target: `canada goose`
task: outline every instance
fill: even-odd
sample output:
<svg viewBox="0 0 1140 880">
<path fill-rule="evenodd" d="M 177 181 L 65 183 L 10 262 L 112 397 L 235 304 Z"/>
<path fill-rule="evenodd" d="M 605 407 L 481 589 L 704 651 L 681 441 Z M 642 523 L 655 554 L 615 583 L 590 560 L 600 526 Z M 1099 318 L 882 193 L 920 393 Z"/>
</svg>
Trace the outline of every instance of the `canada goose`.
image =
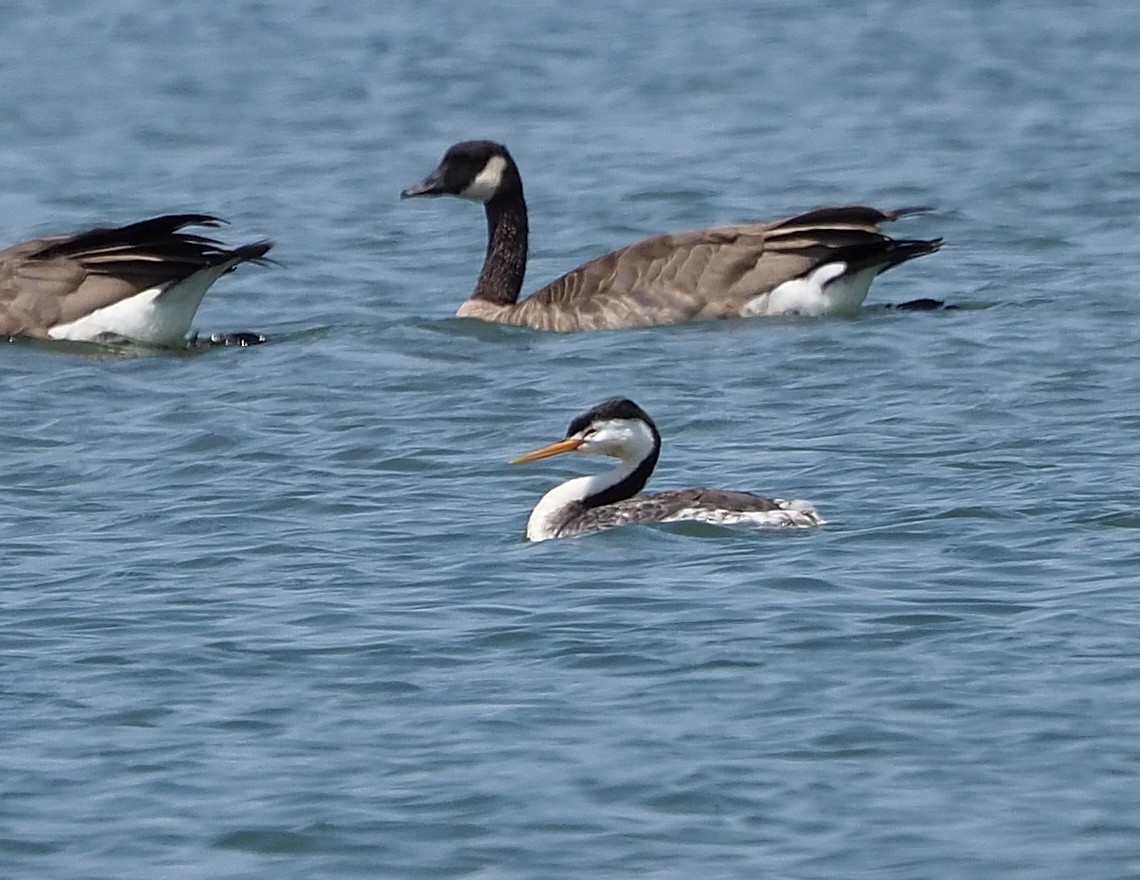
<svg viewBox="0 0 1140 880">
<path fill-rule="evenodd" d="M 817 315 L 854 313 L 863 302 L 874 276 L 909 259 L 938 251 L 942 240 L 895 240 L 881 233 L 878 225 L 925 209 L 911 207 L 888 212 L 857 205 L 823 208 L 778 221 L 716 227 L 649 238 L 583 264 L 518 303 L 527 261 L 528 218 L 519 169 L 504 146 L 490 141 L 468 141 L 450 147 L 436 171 L 402 193 L 402 197 L 452 195 L 484 203 L 488 226 L 488 244 L 482 271 L 469 299 L 460 306 L 456 315 L 559 332 L 638 327 L 717 318 L 789 314 Z"/>
<path fill-rule="evenodd" d="M 772 499 L 745 492 L 710 489 L 684 489 L 637 495 L 652 474 L 660 453 L 661 439 L 655 424 L 645 411 L 628 399 L 610 399 L 572 420 L 564 439 L 511 460 L 514 465 L 570 452 L 615 457 L 622 461 L 616 469 L 603 474 L 572 479 L 549 491 L 536 505 L 527 524 L 526 537 L 532 541 L 575 536 L 623 525 L 683 521 L 698 521 L 717 524 L 741 524 L 810 527 L 824 522 L 810 502 Z"/>
<path fill-rule="evenodd" d="M 84 341 L 123 339 L 154 346 L 181 345 L 205 292 L 217 279 L 243 262 L 261 263 L 273 244 L 263 240 L 230 249 L 212 238 L 181 231 L 186 226 L 219 227 L 221 220 L 206 214 L 181 214 L 156 217 L 118 228 L 95 228 L 72 235 L 34 239 L 0 250 L 0 335 Z"/>
</svg>

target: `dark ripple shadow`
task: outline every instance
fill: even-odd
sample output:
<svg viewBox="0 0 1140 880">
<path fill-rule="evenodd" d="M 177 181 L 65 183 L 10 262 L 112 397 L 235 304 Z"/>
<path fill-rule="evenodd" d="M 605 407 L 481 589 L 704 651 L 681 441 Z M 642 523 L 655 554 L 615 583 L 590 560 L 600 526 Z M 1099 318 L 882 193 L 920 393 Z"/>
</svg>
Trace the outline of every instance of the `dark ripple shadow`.
<svg viewBox="0 0 1140 880">
<path fill-rule="evenodd" d="M 192 358 L 223 350 L 250 348 L 273 344 L 280 344 L 302 339 L 328 337 L 331 328 L 326 326 L 276 333 L 259 333 L 248 331 L 232 331 L 209 333 L 193 333 L 183 346 L 151 346 L 127 340 L 96 342 L 36 339 L 27 337 L 8 337 L 7 342 L 13 346 L 59 355 L 66 355 L 88 361 L 125 360 L 137 358 Z"/>
<path fill-rule="evenodd" d="M 525 327 L 520 327 L 475 319 L 451 316 L 444 318 L 413 317 L 405 322 L 410 326 L 447 337 L 467 339 L 491 343 L 511 343 L 517 345 L 524 344 L 538 332 Z"/>
</svg>

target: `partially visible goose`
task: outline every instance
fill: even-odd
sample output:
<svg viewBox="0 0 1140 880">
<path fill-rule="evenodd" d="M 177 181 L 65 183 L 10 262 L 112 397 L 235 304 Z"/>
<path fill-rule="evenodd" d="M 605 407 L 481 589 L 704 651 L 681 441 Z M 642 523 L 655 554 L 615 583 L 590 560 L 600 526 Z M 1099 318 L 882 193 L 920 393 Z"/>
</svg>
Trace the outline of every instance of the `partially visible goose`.
<svg viewBox="0 0 1140 880">
<path fill-rule="evenodd" d="M 622 464 L 608 473 L 569 480 L 547 493 L 534 508 L 527 525 L 526 536 L 531 541 L 577 536 L 622 525 L 684 521 L 765 526 L 813 527 L 824 522 L 810 502 L 773 499 L 745 492 L 710 489 L 683 489 L 638 495 L 655 468 L 661 448 L 661 436 L 649 415 L 630 399 L 610 399 L 572 420 L 564 439 L 516 458 L 511 463 L 523 463 L 570 452 L 619 458 Z"/>
<path fill-rule="evenodd" d="M 875 276 L 910 259 L 937 251 L 942 240 L 895 240 L 880 232 L 880 224 L 924 209 L 912 208 L 887 211 L 856 205 L 824 208 L 778 221 L 725 226 L 658 236 L 633 244 L 579 266 L 518 303 L 527 261 L 528 218 L 519 169 L 504 146 L 490 141 L 468 141 L 450 147 L 438 168 L 421 182 L 403 191 L 402 197 L 450 195 L 484 203 L 488 226 L 488 245 L 482 270 L 471 296 L 458 310 L 458 316 L 561 332 L 650 326 L 696 320 L 782 314 L 849 315 L 861 305 Z"/>
<path fill-rule="evenodd" d="M 206 290 L 223 275 L 244 262 L 260 263 L 273 245 L 265 240 L 230 249 L 209 237 L 182 231 L 187 226 L 217 227 L 221 220 L 206 214 L 181 214 L 156 217 L 117 228 L 97 228 L 72 235 L 34 239 L 0 250 L 0 335 L 87 341 L 123 339 L 160 347 L 182 344 Z"/>
</svg>

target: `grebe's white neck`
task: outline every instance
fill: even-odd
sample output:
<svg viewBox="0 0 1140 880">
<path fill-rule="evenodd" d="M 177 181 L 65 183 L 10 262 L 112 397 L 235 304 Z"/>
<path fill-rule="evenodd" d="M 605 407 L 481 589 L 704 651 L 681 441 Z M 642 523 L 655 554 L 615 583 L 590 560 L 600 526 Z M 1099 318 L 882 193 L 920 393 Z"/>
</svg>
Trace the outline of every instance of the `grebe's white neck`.
<svg viewBox="0 0 1140 880">
<path fill-rule="evenodd" d="M 547 449 L 619 458 L 622 464 L 612 470 L 601 474 L 571 479 L 545 494 L 535 507 L 528 521 L 527 536 L 531 541 L 543 540 L 557 536 L 561 528 L 584 510 L 630 498 L 642 489 L 655 466 L 660 448 L 660 441 L 655 429 L 639 418 L 600 418 L 592 421 L 569 435 L 566 440 Z"/>
<path fill-rule="evenodd" d="M 583 509 L 582 502 L 606 491 L 628 479 L 641 465 L 643 461 L 625 460 L 616 468 L 601 474 L 576 478 L 566 481 L 545 494 L 535 506 L 528 520 L 526 534 L 527 540 L 540 541 L 556 537 L 568 520 Z"/>
</svg>

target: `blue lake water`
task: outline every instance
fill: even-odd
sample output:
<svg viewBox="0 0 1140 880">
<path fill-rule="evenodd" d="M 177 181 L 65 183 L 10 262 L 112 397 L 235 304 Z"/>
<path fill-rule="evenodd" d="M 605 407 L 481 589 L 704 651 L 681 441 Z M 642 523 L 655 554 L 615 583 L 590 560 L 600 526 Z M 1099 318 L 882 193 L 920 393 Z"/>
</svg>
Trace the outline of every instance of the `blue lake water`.
<svg viewBox="0 0 1140 880">
<path fill-rule="evenodd" d="M 229 241 L 273 237 L 278 267 L 246 267 L 216 285 L 196 319 L 199 330 L 260 330 L 265 347 L 151 356 L 17 343 L 0 347 L 0 732 L 0 878 L 841 878 L 1140 877 L 1140 466 L 1137 462 L 1140 18 L 1126 3 L 880 2 L 423 3 L 83 0 L 52 4 L 0 0 L 0 242 L 171 211 L 204 210 L 230 218 Z M 530 289 L 603 251 L 658 232 L 783 215 L 834 202 L 934 206 L 891 230 L 906 237 L 945 237 L 945 249 L 883 276 L 855 320 L 754 320 L 566 337 L 452 319 L 479 270 L 486 226 L 477 205 L 398 200 L 457 139 L 502 139 L 521 165 L 531 210 Z M 593 469 L 589 460 L 507 466 L 510 457 L 560 437 L 571 417 L 613 395 L 631 396 L 656 417 L 666 445 L 652 488 L 710 485 L 812 499 L 829 525 L 798 534 L 681 526 L 621 529 L 581 540 L 529 545 L 521 539 L 529 508 L 554 482 Z M 881 308 L 916 296 L 944 299 L 959 309 L 917 314 Z"/>
</svg>

